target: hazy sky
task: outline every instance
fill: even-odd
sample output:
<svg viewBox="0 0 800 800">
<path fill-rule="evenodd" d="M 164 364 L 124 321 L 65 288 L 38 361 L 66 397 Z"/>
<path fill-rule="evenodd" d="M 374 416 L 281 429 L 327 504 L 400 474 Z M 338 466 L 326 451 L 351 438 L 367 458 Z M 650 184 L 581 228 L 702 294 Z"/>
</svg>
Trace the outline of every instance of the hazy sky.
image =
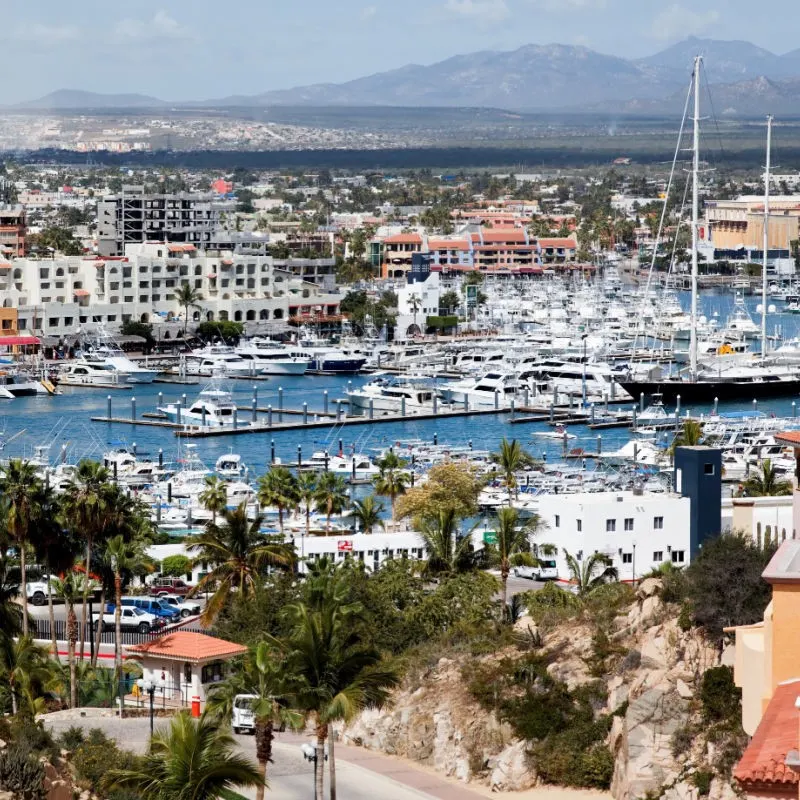
<svg viewBox="0 0 800 800">
<path fill-rule="evenodd" d="M 141 92 L 167 99 L 204 99 L 319 82 L 345 80 L 410 63 L 432 63 L 453 55 L 483 49 L 512 49 L 526 43 L 581 44 L 606 53 L 629 57 L 648 55 L 690 34 L 725 39 L 745 39 L 778 53 L 796 48 L 796 0 L 763 0 L 755 6 L 750 0 L 682 0 L 674 3 L 655 0 L 339 0 L 333 3 L 322 0 L 154 0 L 120 3 L 96 0 L 0 0 L 4 23 L 5 80 L 0 88 L 0 104 L 31 99 L 62 87 L 104 92 Z"/>
</svg>

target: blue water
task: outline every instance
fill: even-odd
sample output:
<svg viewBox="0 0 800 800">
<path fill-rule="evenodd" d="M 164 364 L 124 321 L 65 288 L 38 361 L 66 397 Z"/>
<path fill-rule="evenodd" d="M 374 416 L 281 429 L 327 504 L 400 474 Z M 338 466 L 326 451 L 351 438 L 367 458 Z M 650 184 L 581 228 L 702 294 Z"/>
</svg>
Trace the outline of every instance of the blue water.
<svg viewBox="0 0 800 800">
<path fill-rule="evenodd" d="M 532 437 L 533 431 L 550 430 L 545 423 L 509 424 L 507 414 L 398 423 L 388 423 L 328 429 L 279 431 L 191 440 L 200 458 L 210 467 L 222 453 L 235 452 L 241 454 L 246 464 L 258 473 L 267 469 L 273 440 L 276 456 L 287 462 L 296 461 L 298 444 L 305 458 L 318 448 L 336 452 L 341 438 L 346 452 L 352 446 L 363 452 L 410 439 L 433 440 L 435 434 L 439 442 L 465 446 L 470 440 L 476 449 L 496 449 L 501 438 L 519 438 L 533 455 L 552 461 L 559 459 L 561 444 Z M 170 429 L 90 421 L 90 417 L 107 415 L 107 390 L 65 387 L 62 395 L 0 401 L 0 428 L 6 445 L 2 456 L 31 456 L 36 445 L 50 445 L 49 456 L 54 461 L 61 456 L 62 446 L 66 445 L 66 459 L 72 463 L 83 457 L 99 458 L 105 450 L 117 444 L 137 445 L 137 451 L 155 458 L 161 448 L 168 462 L 180 456 L 181 442 Z M 306 376 L 302 377 L 274 377 L 258 382 L 258 407 L 278 406 L 278 387 L 282 386 L 284 407 L 300 409 L 305 401 L 310 411 L 323 409 L 323 391 L 328 390 L 330 411 L 350 381 L 360 386 L 369 376 Z M 155 410 L 162 392 L 164 403 L 178 400 L 184 392 L 190 402 L 201 387 L 155 384 L 134 387 L 131 391 L 111 391 L 113 417 L 130 417 L 131 398 L 135 396 L 137 415 Z M 701 312 L 708 315 L 717 309 L 723 321 L 734 301 L 730 294 L 702 293 Z M 578 438 L 569 441 L 570 448 L 582 447 L 590 452 L 597 449 L 597 433 L 583 426 L 573 426 L 569 431 Z M 777 324 L 783 327 L 784 336 L 798 335 L 800 318 L 791 315 L 769 314 L 769 331 Z M 230 386 L 238 405 L 250 406 L 254 385 L 247 381 L 232 381 Z M 792 398 L 759 403 L 758 410 L 782 416 L 792 416 Z M 629 437 L 626 429 L 602 432 L 602 450 L 618 449 Z M 720 405 L 720 410 L 752 409 L 751 403 Z M 745 300 L 753 315 L 759 298 L 749 297 Z M 708 406 L 688 409 L 697 413 L 711 411 Z M 250 412 L 240 412 L 240 420 L 250 419 Z M 688 296 L 681 296 L 682 305 L 688 302 Z M 265 424 L 265 414 L 258 419 Z"/>
</svg>

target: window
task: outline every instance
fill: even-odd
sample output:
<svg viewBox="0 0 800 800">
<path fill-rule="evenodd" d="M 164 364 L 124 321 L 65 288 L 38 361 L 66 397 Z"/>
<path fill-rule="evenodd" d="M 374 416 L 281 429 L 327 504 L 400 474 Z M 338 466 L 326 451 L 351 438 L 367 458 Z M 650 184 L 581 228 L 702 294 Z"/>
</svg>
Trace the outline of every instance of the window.
<svg viewBox="0 0 800 800">
<path fill-rule="evenodd" d="M 632 553 L 623 553 L 622 556 L 622 563 L 625 564 L 632 564 L 632 562 L 633 558 Z"/>
<path fill-rule="evenodd" d="M 664 520 L 663 516 L 655 516 L 653 522 L 653 527 L 655 530 L 659 530 L 663 529 Z"/>
<path fill-rule="evenodd" d="M 663 551 L 654 551 L 653 556 L 653 562 L 655 563 L 659 563 L 663 561 Z"/>
<path fill-rule="evenodd" d="M 713 476 L 715 473 L 715 465 L 712 463 L 704 463 L 704 474 L 706 475 Z"/>
<path fill-rule="evenodd" d="M 634 531 L 634 518 L 625 518 L 624 523 L 624 531 Z"/>
<path fill-rule="evenodd" d="M 583 520 L 580 519 L 576 520 L 576 526 L 577 532 L 582 532 L 582 521 Z"/>
<path fill-rule="evenodd" d="M 606 519 L 606 532 L 616 532 L 616 519 Z"/>
<path fill-rule="evenodd" d="M 559 526 L 560 528 L 560 515 L 555 515 L 554 518 L 554 527 L 558 528 Z"/>
<path fill-rule="evenodd" d="M 672 551 L 672 562 L 675 563 L 680 564 L 684 563 L 685 555 L 685 551 Z"/>
</svg>

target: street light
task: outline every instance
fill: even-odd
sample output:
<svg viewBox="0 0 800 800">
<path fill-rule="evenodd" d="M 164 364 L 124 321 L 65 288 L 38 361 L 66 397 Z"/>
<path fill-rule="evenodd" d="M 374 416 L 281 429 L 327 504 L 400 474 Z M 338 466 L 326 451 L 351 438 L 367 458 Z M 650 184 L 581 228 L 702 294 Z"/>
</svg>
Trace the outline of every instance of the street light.
<svg viewBox="0 0 800 800">
<path fill-rule="evenodd" d="M 138 679 L 137 682 L 138 687 L 149 695 L 150 717 L 150 734 L 152 738 L 154 731 L 154 704 L 155 684 L 150 680 Z"/>
<path fill-rule="evenodd" d="M 303 743 L 300 748 L 305 760 L 314 763 L 314 796 L 315 800 L 323 800 L 317 796 L 317 778 L 319 766 L 319 761 L 317 753 L 317 744 Z M 327 760 L 328 755 L 326 746 L 323 756 L 323 761 Z"/>
</svg>

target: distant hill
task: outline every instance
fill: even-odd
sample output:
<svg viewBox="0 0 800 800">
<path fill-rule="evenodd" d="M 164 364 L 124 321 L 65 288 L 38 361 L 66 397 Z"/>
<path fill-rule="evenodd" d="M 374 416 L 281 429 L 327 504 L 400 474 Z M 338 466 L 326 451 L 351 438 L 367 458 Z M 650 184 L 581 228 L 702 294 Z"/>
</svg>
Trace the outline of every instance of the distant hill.
<svg viewBox="0 0 800 800">
<path fill-rule="evenodd" d="M 78 90 L 62 89 L 53 92 L 38 99 L 19 104 L 13 107 L 18 108 L 41 110 L 99 109 L 122 108 L 137 108 L 160 107 L 167 105 L 164 101 L 154 97 L 140 94 L 102 94 Z"/>
<path fill-rule="evenodd" d="M 712 97 L 716 108 L 737 115 L 759 114 L 772 109 L 776 114 L 800 113 L 798 90 L 800 75 L 800 49 L 779 56 L 748 42 L 690 38 L 648 57 L 633 60 L 599 53 L 585 47 L 557 44 L 524 46 L 512 51 L 483 51 L 452 57 L 428 66 L 414 64 L 341 83 L 323 83 L 249 95 L 236 95 L 204 101 L 169 104 L 156 98 L 137 94 L 100 94 L 64 89 L 14 108 L 54 110 L 181 107 L 186 108 L 263 108 L 272 106 L 317 107 L 483 107 L 512 110 L 607 110 L 613 112 L 672 113 L 677 105 L 681 108 L 695 55 L 704 55 L 707 80 L 713 85 Z"/>
</svg>

